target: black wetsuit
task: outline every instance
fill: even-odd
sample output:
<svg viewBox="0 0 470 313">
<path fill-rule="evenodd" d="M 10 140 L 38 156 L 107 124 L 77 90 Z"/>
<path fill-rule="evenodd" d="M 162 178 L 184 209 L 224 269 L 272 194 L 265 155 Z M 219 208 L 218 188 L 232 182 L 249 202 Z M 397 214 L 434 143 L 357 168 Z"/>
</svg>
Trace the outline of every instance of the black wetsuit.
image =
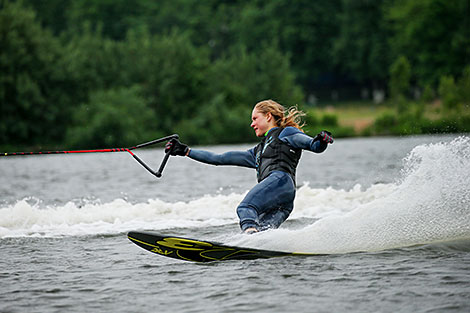
<svg viewBox="0 0 470 313">
<path fill-rule="evenodd" d="M 295 197 L 295 169 L 299 161 L 302 149 L 320 153 L 326 149 L 327 143 L 320 140 L 316 140 L 293 127 L 287 127 L 283 129 L 276 127 L 269 130 L 262 142 L 252 149 L 245 151 L 232 151 L 221 154 L 215 154 L 207 151 L 191 149 L 188 156 L 193 159 L 202 162 L 215 165 L 232 165 L 256 168 L 258 176 L 258 185 L 251 189 L 237 208 L 237 213 L 240 219 L 240 227 L 244 230 L 250 227 L 254 227 L 258 229 L 271 228 L 277 228 L 284 222 L 292 211 Z"/>
</svg>

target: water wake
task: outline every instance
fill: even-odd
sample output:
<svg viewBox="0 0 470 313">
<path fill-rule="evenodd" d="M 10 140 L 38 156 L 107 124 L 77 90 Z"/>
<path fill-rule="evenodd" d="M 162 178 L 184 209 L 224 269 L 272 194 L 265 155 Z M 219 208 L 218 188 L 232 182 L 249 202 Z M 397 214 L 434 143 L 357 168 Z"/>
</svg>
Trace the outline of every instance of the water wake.
<svg viewBox="0 0 470 313">
<path fill-rule="evenodd" d="M 464 243 L 470 239 L 470 137 L 460 137 L 450 142 L 416 146 L 404 160 L 401 179 L 392 184 L 378 184 L 365 188 L 358 185 L 349 190 L 323 189 L 312 188 L 307 184 L 298 190 L 294 211 L 289 220 L 308 218 L 318 220 L 302 229 L 291 230 L 284 228 L 251 236 L 235 235 L 221 237 L 226 243 L 275 250 L 320 253 L 343 253 L 359 251 L 374 251 L 434 243 L 463 240 Z M 71 236 L 101 234 L 114 234 L 139 229 L 162 230 L 172 228 L 202 228 L 237 223 L 236 208 L 244 194 L 206 196 L 189 202 L 166 202 L 156 199 L 134 204 L 122 199 L 117 199 L 108 203 L 92 202 L 77 203 L 70 202 L 62 206 L 45 206 L 39 201 L 23 199 L 14 204 L 0 207 L 0 237 Z"/>
<path fill-rule="evenodd" d="M 53 207 L 47 206 L 42 208 L 40 200 L 32 203 L 31 199 L 24 199 L 11 206 L 0 209 L 0 237 L 37 236 L 68 236 L 98 234 L 110 234 L 123 232 L 135 229 L 153 229 L 157 230 L 178 227 L 206 227 L 220 225 L 234 221 L 236 216 L 233 210 L 223 210 L 228 207 L 235 208 L 241 195 L 232 195 L 230 196 L 206 196 L 188 203 L 181 202 L 171 203 L 156 199 L 143 203 L 133 204 L 121 199 L 116 199 L 111 202 L 102 204 L 98 201 L 90 202 L 79 205 L 71 201 L 63 206 Z M 215 207 L 216 203 L 221 204 Z"/>
<path fill-rule="evenodd" d="M 460 137 L 448 143 L 421 145 L 414 148 L 405 159 L 401 179 L 391 186 L 386 187 L 386 192 L 368 202 L 360 203 L 352 211 L 323 218 L 309 226 L 297 231 L 279 230 L 257 235 L 253 240 L 239 239 L 237 244 L 248 244 L 271 249 L 319 253 L 341 253 L 363 251 L 374 251 L 434 243 L 461 241 L 466 242 L 470 241 L 470 137 Z M 367 192 L 378 186 L 373 186 Z"/>
<path fill-rule="evenodd" d="M 236 208 L 245 194 L 231 194 L 225 195 L 206 196 L 189 202 L 165 202 L 158 199 L 152 199 L 144 203 L 133 204 L 123 199 L 117 199 L 108 203 L 103 203 L 96 201 L 69 202 L 63 206 L 45 206 L 38 199 L 23 199 L 13 205 L 0 208 L 0 237 L 37 236 L 67 236 L 120 233 L 131 230 L 142 229 L 160 230 L 174 228 L 208 227 L 236 223 L 238 219 L 236 213 Z M 391 185 L 374 185 L 364 192 L 359 185 L 348 191 L 330 188 L 324 189 L 313 189 L 306 184 L 298 192 L 295 212 L 291 218 L 296 219 L 305 217 L 318 219 L 327 216 L 344 214 L 360 205 L 381 197 L 390 192 Z"/>
</svg>

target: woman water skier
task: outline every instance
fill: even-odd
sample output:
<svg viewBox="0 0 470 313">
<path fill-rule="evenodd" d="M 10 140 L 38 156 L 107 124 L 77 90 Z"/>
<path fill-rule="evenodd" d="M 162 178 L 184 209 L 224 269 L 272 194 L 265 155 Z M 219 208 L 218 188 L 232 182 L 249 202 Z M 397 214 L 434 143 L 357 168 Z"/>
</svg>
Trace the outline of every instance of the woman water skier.
<svg viewBox="0 0 470 313">
<path fill-rule="evenodd" d="M 296 191 L 295 184 L 295 172 L 303 149 L 318 153 L 323 152 L 327 147 L 328 143 L 334 143 L 330 132 L 326 131 L 321 132 L 313 138 L 303 132 L 300 124 L 300 116 L 305 114 L 293 107 L 288 110 L 278 103 L 272 100 L 265 100 L 256 104 L 252 112 L 252 121 L 251 126 L 254 130 L 257 137 L 263 137 L 262 141 L 255 147 L 246 151 L 232 151 L 221 154 L 216 154 L 208 151 L 192 149 L 175 139 L 167 143 L 165 153 L 171 149 L 171 155 L 187 156 L 197 161 L 214 165 L 232 165 L 255 168 L 257 172 L 258 184 L 250 190 L 236 210 L 240 220 L 240 226 L 243 232 L 250 234 L 271 228 L 277 228 L 285 221 L 292 211 Z"/>
</svg>

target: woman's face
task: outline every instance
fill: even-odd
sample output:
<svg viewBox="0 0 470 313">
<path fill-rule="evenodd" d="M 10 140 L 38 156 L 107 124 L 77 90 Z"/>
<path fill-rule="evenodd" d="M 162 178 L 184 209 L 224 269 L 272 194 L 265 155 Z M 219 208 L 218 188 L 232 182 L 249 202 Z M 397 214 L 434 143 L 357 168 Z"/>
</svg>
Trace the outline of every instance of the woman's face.
<svg viewBox="0 0 470 313">
<path fill-rule="evenodd" d="M 252 121 L 251 126 L 254 130 L 257 137 L 261 137 L 270 129 L 275 126 L 274 124 L 274 120 L 271 114 L 272 113 L 267 113 L 266 115 L 260 112 L 255 108 L 252 113 Z"/>
</svg>

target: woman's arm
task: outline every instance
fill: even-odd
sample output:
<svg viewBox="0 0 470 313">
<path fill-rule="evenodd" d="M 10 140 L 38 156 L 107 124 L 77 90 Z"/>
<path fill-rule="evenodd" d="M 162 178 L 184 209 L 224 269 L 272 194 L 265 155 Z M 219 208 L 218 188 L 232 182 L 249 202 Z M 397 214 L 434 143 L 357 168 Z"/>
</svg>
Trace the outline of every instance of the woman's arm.
<svg viewBox="0 0 470 313">
<path fill-rule="evenodd" d="M 231 165 L 247 167 L 251 168 L 255 168 L 255 161 L 254 148 L 246 151 L 232 151 L 221 154 L 217 154 L 212 152 L 196 149 L 189 149 L 188 157 L 197 161 L 209 164 L 216 165 Z"/>
<path fill-rule="evenodd" d="M 320 153 L 324 151 L 327 147 L 327 142 L 320 140 L 316 140 L 302 132 L 294 127 L 287 127 L 279 134 L 279 139 L 284 141 L 290 144 L 294 148 L 299 148 L 312 151 L 313 152 Z"/>
</svg>

